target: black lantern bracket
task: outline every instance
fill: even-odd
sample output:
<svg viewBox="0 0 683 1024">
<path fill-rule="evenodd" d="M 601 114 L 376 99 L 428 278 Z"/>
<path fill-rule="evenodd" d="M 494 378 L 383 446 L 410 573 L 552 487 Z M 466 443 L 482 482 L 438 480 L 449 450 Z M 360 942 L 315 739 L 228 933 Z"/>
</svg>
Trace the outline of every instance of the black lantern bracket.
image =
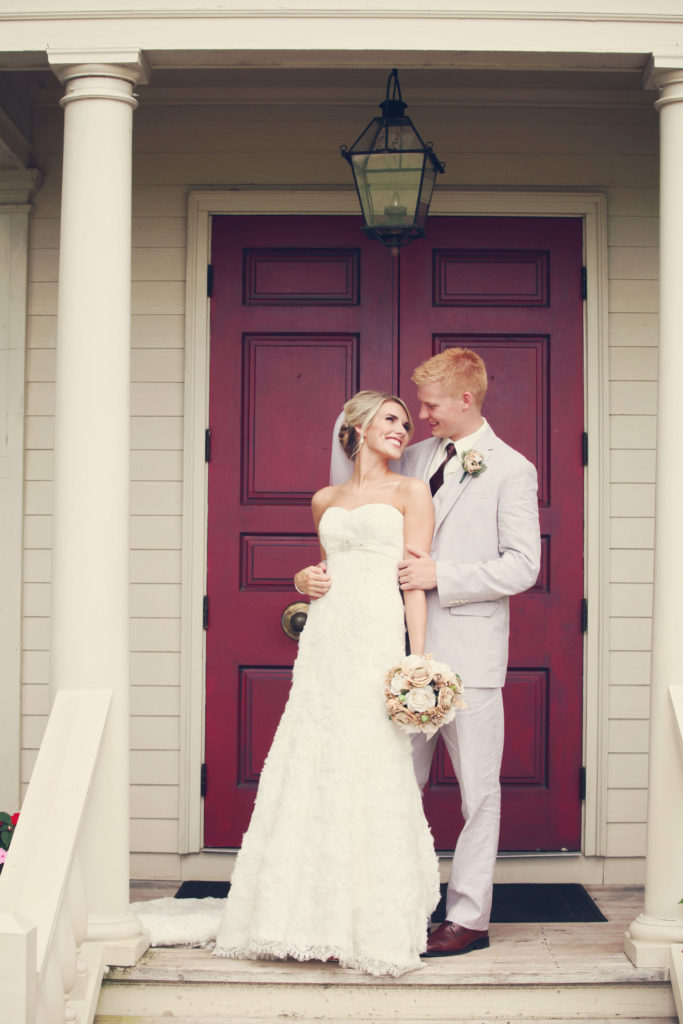
<svg viewBox="0 0 683 1024">
<path fill-rule="evenodd" d="M 368 124 L 350 148 L 341 145 L 341 155 L 350 165 L 364 220 L 364 230 L 368 236 L 379 240 L 396 254 L 401 247 L 426 234 L 425 225 L 438 174 L 443 173 L 446 166 L 436 156 L 431 142 L 425 143 L 405 111 L 407 106 L 402 97 L 397 69 L 393 69 L 388 78 L 385 99 L 379 105 L 382 113 Z"/>
</svg>

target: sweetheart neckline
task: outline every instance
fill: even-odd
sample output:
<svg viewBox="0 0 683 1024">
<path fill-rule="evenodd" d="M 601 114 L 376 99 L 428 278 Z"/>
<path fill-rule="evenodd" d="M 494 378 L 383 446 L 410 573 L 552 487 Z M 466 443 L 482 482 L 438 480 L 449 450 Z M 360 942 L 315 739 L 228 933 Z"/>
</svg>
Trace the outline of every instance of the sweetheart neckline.
<svg viewBox="0 0 683 1024">
<path fill-rule="evenodd" d="M 326 508 L 322 514 L 321 519 L 329 509 L 338 509 L 350 513 L 352 513 L 361 509 L 375 506 L 391 508 L 403 517 L 403 513 L 393 504 L 386 502 L 367 502 L 349 509 L 343 506 L 331 505 Z"/>
</svg>

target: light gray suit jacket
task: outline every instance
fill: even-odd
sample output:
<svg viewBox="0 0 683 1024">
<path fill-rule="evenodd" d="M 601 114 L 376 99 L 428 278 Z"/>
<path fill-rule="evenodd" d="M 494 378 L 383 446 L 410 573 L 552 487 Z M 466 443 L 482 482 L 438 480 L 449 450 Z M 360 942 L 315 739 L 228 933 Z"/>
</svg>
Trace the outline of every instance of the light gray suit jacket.
<svg viewBox="0 0 683 1024">
<path fill-rule="evenodd" d="M 505 681 L 508 657 L 509 621 L 509 596 L 522 592 L 535 584 L 540 566 L 540 539 L 536 469 L 526 458 L 499 439 L 488 425 L 478 440 L 477 449 L 482 452 L 487 469 L 477 477 L 465 476 L 456 469 L 434 496 L 435 526 L 431 552 L 437 566 L 437 588 L 427 592 L 428 614 L 425 650 L 447 663 L 461 676 L 465 687 L 502 687 Z M 432 437 L 409 448 L 400 463 L 400 473 L 426 480 L 439 440 Z"/>
</svg>

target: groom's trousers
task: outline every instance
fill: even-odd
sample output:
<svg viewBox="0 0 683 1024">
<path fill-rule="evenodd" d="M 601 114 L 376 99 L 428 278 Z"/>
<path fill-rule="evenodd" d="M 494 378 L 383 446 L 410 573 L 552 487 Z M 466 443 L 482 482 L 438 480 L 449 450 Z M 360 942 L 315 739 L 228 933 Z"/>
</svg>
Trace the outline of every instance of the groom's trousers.
<svg viewBox="0 0 683 1024">
<path fill-rule="evenodd" d="M 487 930 L 489 921 L 492 897 L 493 876 L 498 848 L 500 821 L 500 771 L 502 758 L 504 729 L 502 692 L 500 688 L 468 688 L 464 695 L 467 707 L 456 711 L 455 719 L 440 730 L 460 786 L 462 812 L 465 822 L 457 841 L 449 879 L 446 903 L 446 919 L 470 929 Z M 412 735 L 413 758 L 418 784 L 422 790 L 426 784 L 438 735 L 427 740 L 421 735 Z"/>
</svg>

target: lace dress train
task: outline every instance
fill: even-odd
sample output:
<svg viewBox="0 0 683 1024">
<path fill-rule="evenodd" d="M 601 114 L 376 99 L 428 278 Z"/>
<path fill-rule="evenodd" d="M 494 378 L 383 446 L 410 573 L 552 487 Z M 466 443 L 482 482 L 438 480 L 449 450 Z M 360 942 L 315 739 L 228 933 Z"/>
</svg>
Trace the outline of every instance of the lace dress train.
<svg viewBox="0 0 683 1024">
<path fill-rule="evenodd" d="M 396 568 L 403 551 L 403 519 L 394 505 L 372 504 L 349 510 L 332 506 L 323 515 L 319 529 L 333 583 L 325 598 L 312 602 L 299 646 L 289 698 L 262 772 L 254 812 L 233 872 L 231 887 L 215 950 L 217 955 L 240 958 L 338 959 L 341 965 L 380 975 L 399 975 L 420 965 L 419 954 L 425 950 L 428 919 L 439 898 L 438 865 L 412 765 L 409 738 L 387 719 L 383 699 L 385 674 L 404 654 L 404 618 Z"/>
</svg>

